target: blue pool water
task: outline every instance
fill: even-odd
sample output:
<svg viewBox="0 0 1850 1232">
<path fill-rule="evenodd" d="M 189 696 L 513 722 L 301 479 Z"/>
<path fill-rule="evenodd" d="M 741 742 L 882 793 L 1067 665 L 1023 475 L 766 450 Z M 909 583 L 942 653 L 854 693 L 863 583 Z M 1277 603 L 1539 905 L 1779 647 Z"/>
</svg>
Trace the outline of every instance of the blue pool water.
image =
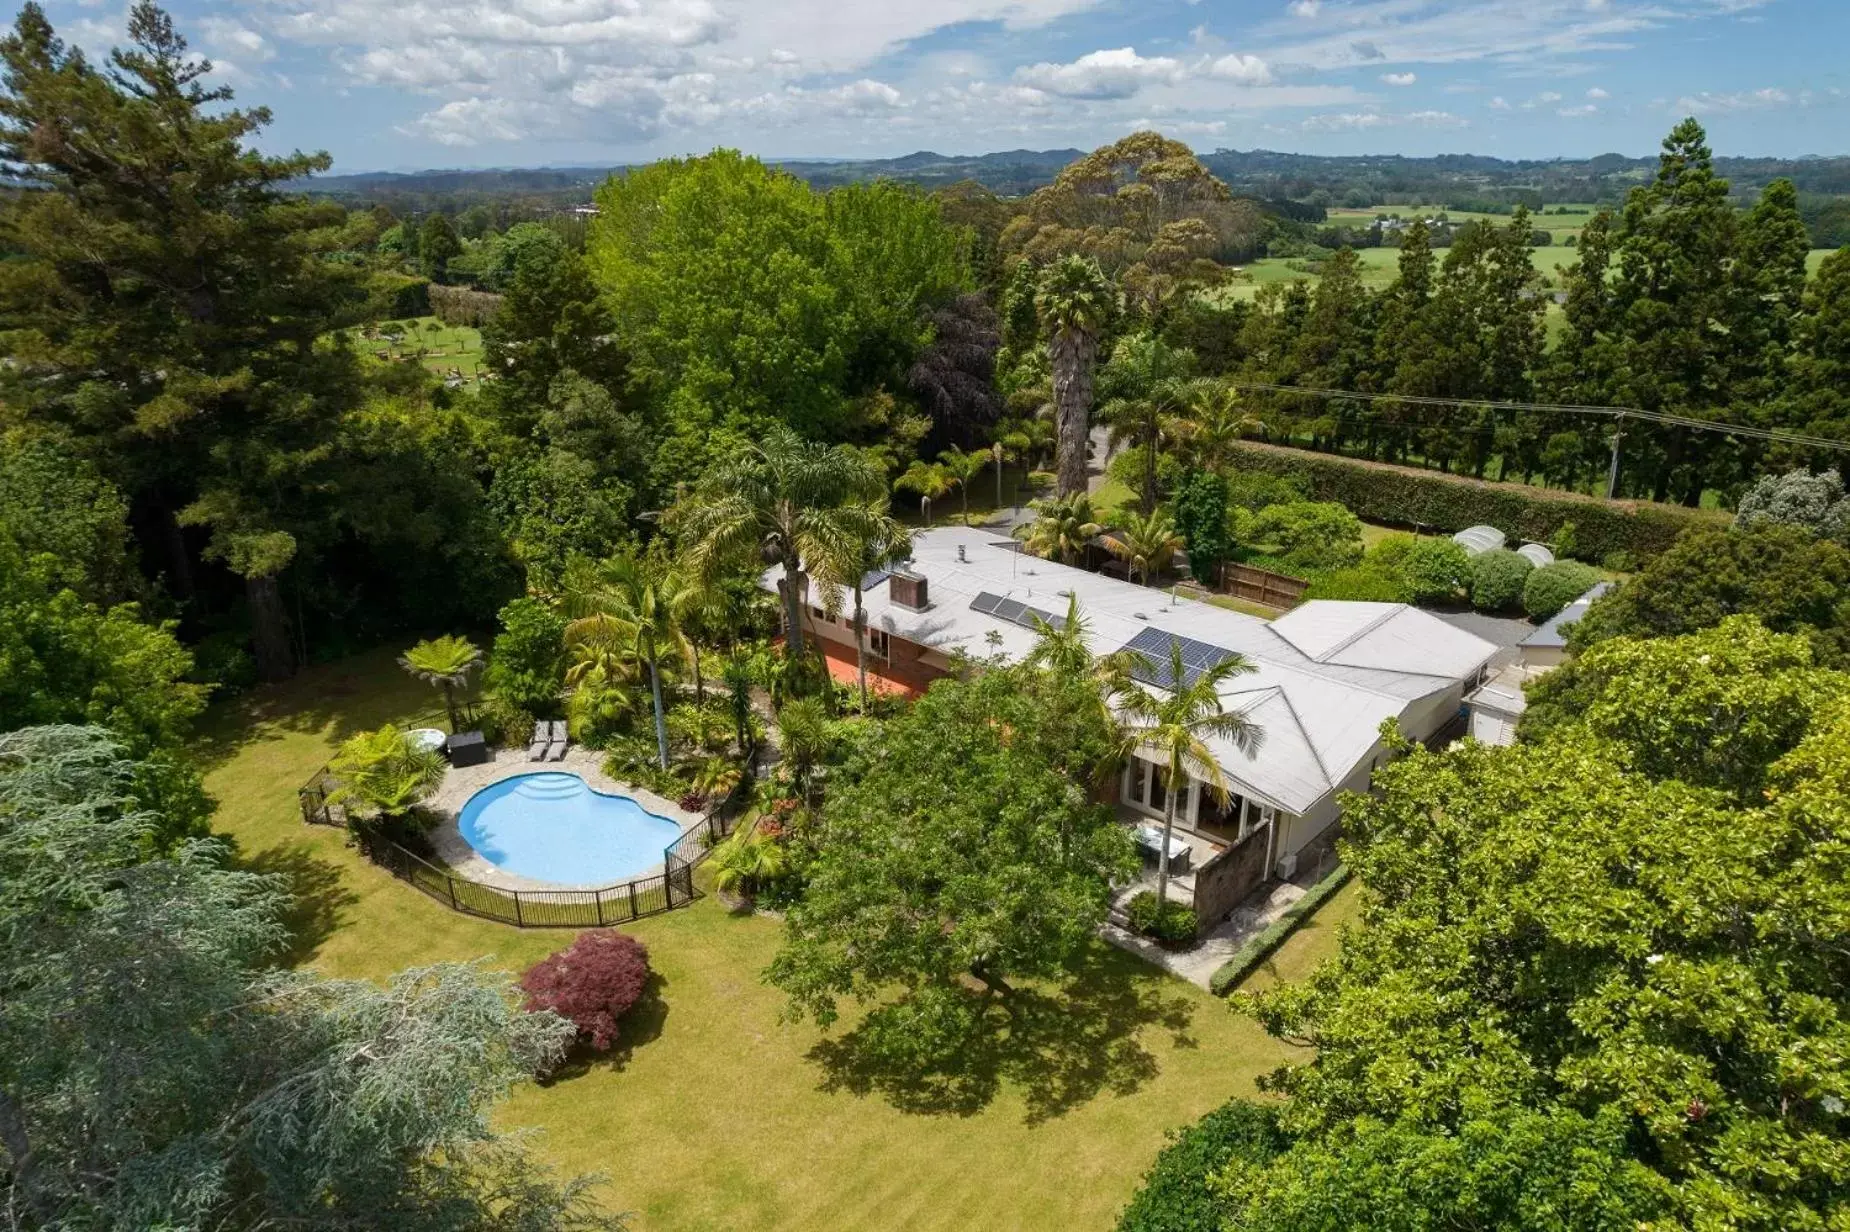
<svg viewBox="0 0 1850 1232">
<path fill-rule="evenodd" d="M 466 802 L 457 821 L 461 835 L 479 855 L 507 872 L 543 881 L 569 885 L 606 885 L 631 878 L 661 864 L 664 849 L 681 834 L 676 822 L 649 812 L 630 797 L 597 792 L 575 774 L 545 771 L 502 780 L 479 791 Z"/>
</svg>

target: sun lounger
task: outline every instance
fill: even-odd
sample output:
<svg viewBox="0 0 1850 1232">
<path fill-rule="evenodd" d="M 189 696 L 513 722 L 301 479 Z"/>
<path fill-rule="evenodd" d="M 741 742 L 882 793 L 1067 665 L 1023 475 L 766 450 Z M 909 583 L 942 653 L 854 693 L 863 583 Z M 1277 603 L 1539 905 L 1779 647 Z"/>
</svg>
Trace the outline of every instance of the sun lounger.
<svg viewBox="0 0 1850 1232">
<path fill-rule="evenodd" d="M 564 720 L 552 720 L 550 726 L 550 741 L 547 753 L 547 760 L 554 761 L 562 760 L 566 753 L 569 743 L 568 726 Z"/>
<path fill-rule="evenodd" d="M 528 751 L 529 761 L 536 762 L 545 760 L 548 754 L 550 742 L 549 725 L 545 720 L 536 721 L 532 738 Z"/>
</svg>

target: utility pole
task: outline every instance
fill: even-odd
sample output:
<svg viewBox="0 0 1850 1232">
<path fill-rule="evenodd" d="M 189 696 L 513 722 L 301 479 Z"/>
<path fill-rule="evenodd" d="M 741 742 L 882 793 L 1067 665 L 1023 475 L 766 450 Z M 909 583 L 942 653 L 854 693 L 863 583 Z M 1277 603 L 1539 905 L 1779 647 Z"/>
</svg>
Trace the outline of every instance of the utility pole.
<svg viewBox="0 0 1850 1232">
<path fill-rule="evenodd" d="M 1612 440 L 1612 448 L 1608 480 L 1607 499 L 1616 499 L 1618 486 L 1621 454 L 1621 443 L 1623 438 L 1624 414 L 1619 414 L 1617 418 Z"/>
</svg>

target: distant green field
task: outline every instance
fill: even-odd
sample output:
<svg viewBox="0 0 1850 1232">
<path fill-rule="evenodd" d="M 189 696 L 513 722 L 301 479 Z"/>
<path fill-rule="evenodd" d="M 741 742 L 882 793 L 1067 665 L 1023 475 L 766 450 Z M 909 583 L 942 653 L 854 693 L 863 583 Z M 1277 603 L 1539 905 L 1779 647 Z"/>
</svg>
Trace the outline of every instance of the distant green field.
<svg viewBox="0 0 1850 1232">
<path fill-rule="evenodd" d="M 1333 208 L 1328 211 L 1329 224 L 1350 227 L 1365 226 L 1381 215 L 1404 218 L 1421 217 L 1431 218 L 1443 213 L 1453 223 L 1484 221 L 1496 225 L 1507 223 L 1510 216 L 1467 211 L 1448 210 L 1438 205 L 1381 205 L 1357 209 L 1347 208 Z M 1550 231 L 1558 245 L 1570 236 L 1577 237 L 1598 207 L 1585 203 L 1561 203 L 1560 207 L 1574 212 L 1566 214 L 1530 214 L 1532 228 Z"/>
<path fill-rule="evenodd" d="M 482 343 L 479 331 L 472 326 L 446 325 L 433 315 L 417 318 L 352 327 L 338 332 L 345 335 L 358 353 L 386 361 L 398 361 L 415 358 L 431 371 L 445 375 L 457 372 L 470 379 L 479 376 L 482 364 Z M 395 331 L 386 328 L 394 325 L 401 327 Z"/>
<path fill-rule="evenodd" d="M 1263 258 L 1240 267 L 1240 276 L 1216 293 L 1233 298 L 1250 300 L 1266 284 L 1304 279 L 1314 281 L 1318 275 L 1306 272 L 1302 258 Z M 1362 264 L 1364 283 L 1375 290 L 1387 287 L 1395 277 L 1399 253 L 1398 248 L 1385 247 L 1356 250 Z M 1578 260 L 1577 249 L 1562 245 L 1530 249 L 1531 260 L 1550 288 L 1559 289 L 1563 284 L 1562 271 L 1573 266 Z M 1818 249 L 1808 254 L 1807 269 L 1813 275 L 1832 250 Z M 1436 250 L 1436 255 L 1443 260 L 1444 250 Z M 1559 310 L 1551 307 L 1551 314 Z"/>
</svg>

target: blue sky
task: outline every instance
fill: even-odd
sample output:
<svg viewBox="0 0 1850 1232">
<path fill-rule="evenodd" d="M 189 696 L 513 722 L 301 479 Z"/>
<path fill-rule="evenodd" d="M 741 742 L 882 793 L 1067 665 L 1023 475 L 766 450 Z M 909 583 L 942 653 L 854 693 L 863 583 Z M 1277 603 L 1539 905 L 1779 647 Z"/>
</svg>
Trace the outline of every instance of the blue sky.
<svg viewBox="0 0 1850 1232">
<path fill-rule="evenodd" d="M 245 103 L 269 104 L 277 118 L 264 144 L 331 151 L 339 171 L 620 161 L 734 146 L 766 156 L 889 156 L 926 148 L 948 153 L 1095 145 L 1153 126 L 1196 146 L 1350 154 L 1471 152 L 1513 157 L 1649 152 L 1682 114 L 1701 116 L 1719 153 L 1850 154 L 1850 83 L 1843 68 L 1850 0 L 1010 0 L 175 0 L 175 18 Z M 124 12 L 110 0 L 49 0 L 50 17 L 74 43 L 101 50 L 118 38 Z"/>
</svg>

